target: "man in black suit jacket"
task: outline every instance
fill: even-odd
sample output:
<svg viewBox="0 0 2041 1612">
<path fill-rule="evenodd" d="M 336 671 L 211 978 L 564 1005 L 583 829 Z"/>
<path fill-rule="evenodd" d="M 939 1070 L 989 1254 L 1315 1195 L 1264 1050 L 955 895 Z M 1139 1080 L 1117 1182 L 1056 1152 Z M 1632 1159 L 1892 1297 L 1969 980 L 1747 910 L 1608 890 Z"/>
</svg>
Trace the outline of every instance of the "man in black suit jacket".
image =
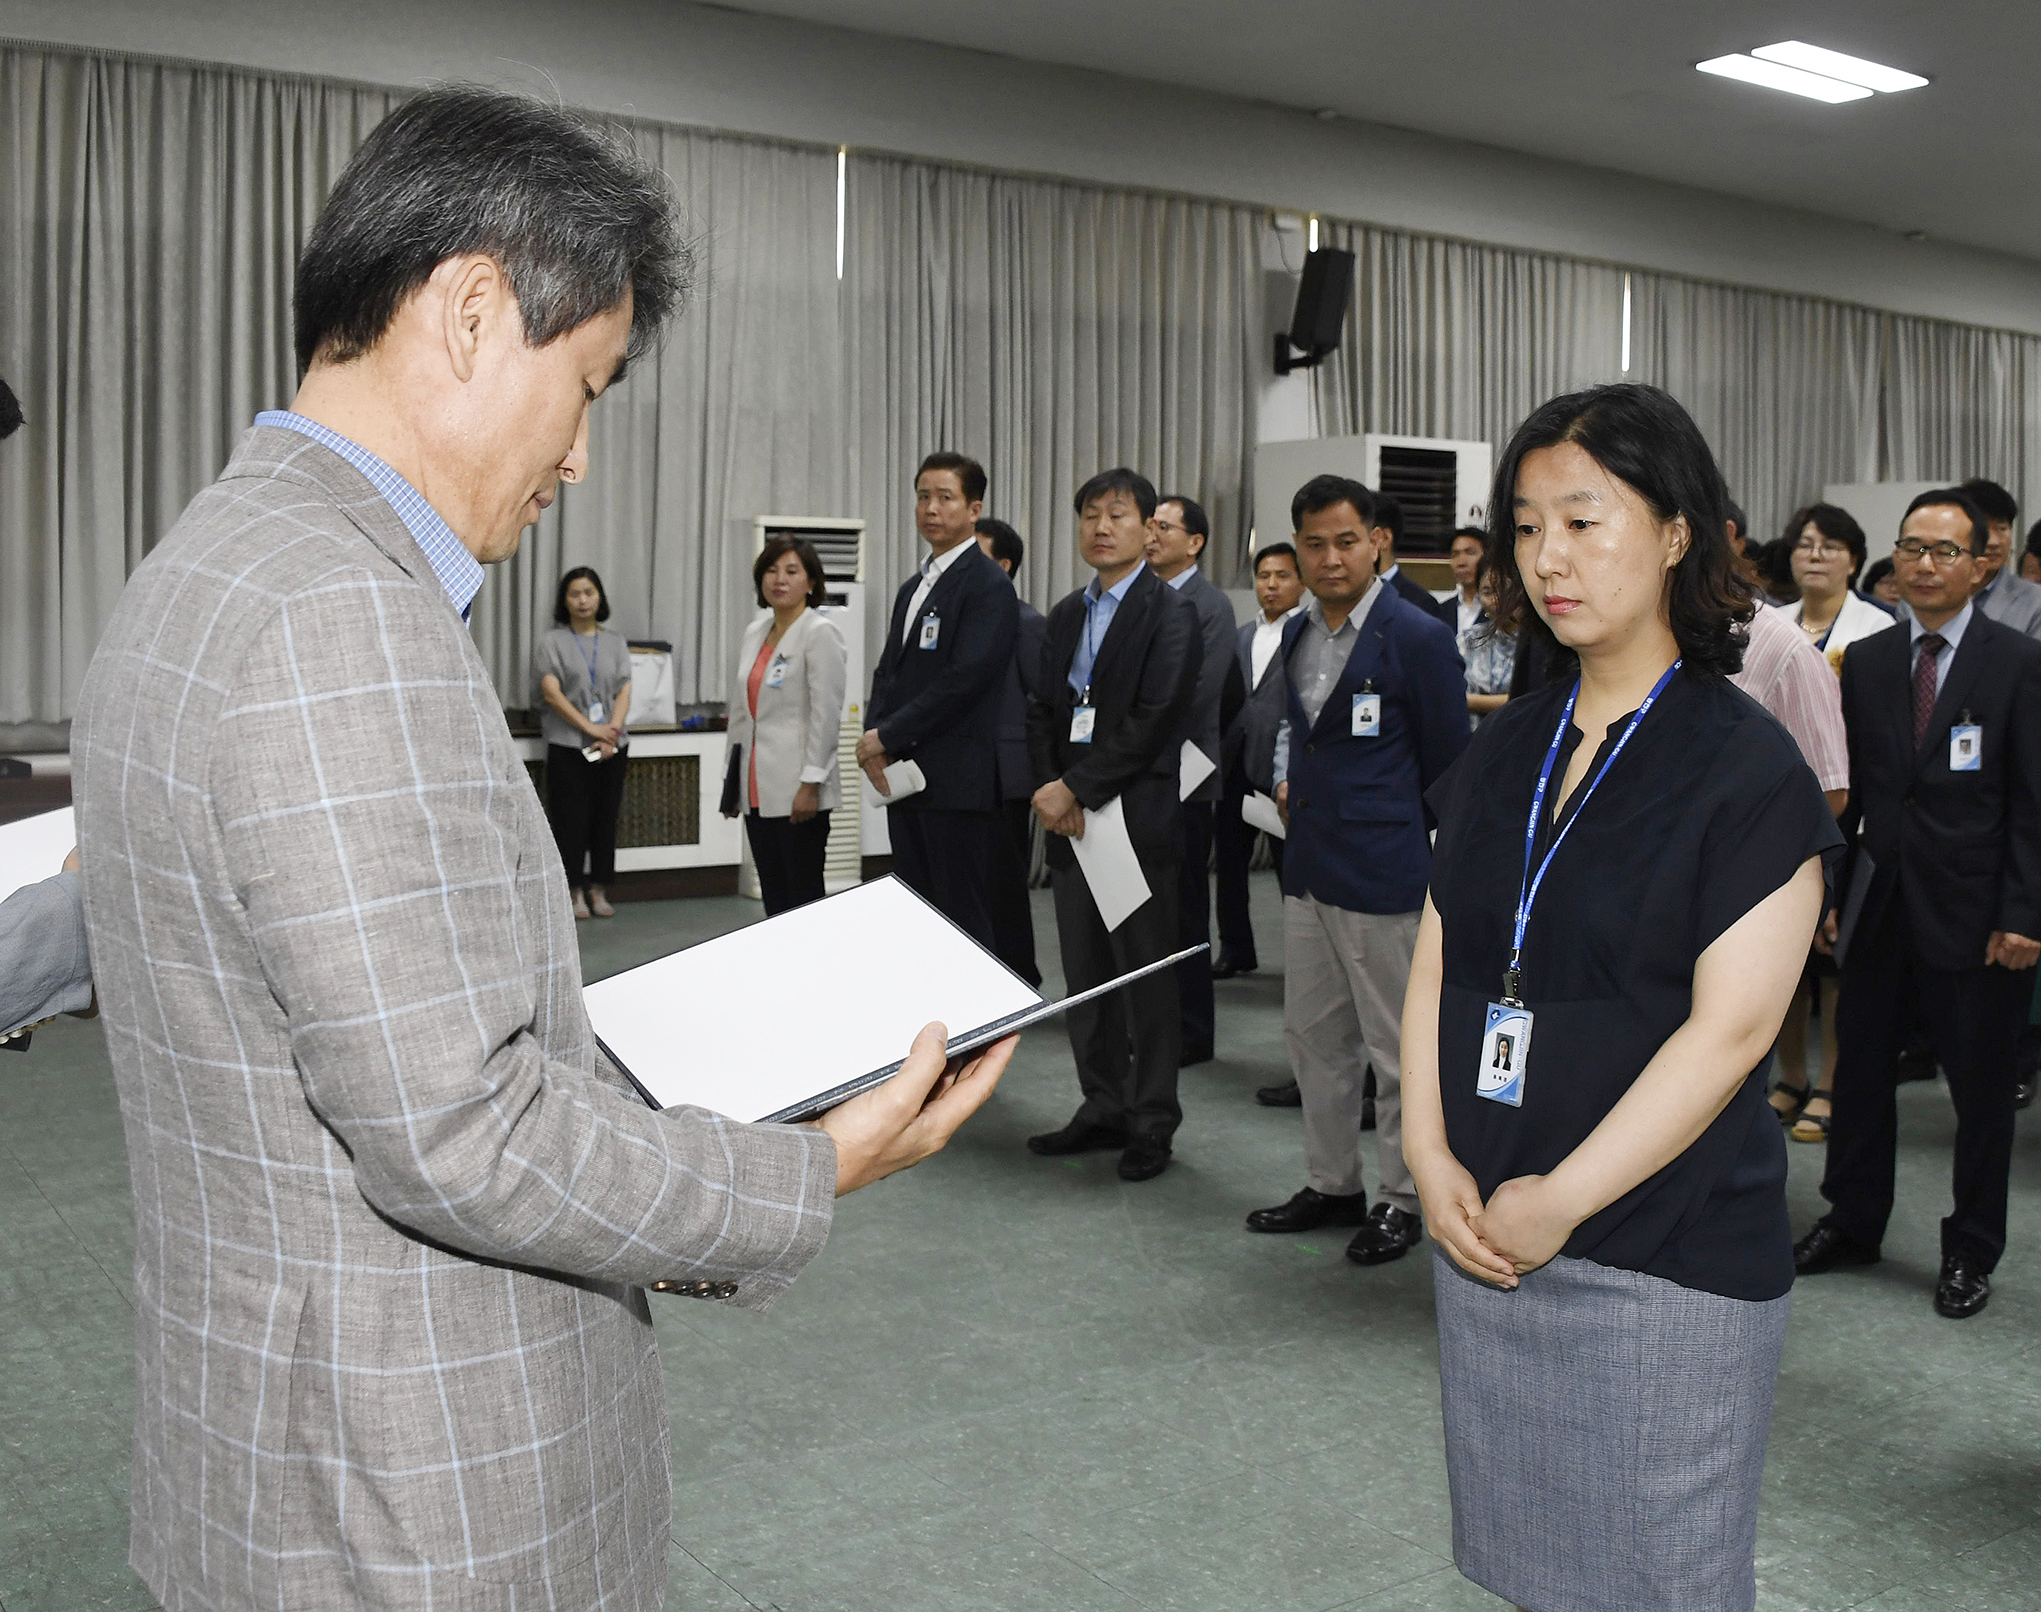
<svg viewBox="0 0 2041 1612">
<path fill-rule="evenodd" d="M 1235 622 L 1231 600 L 1204 575 L 1199 562 L 1209 543 L 1209 520 L 1201 505 L 1183 494 L 1161 496 L 1149 525 L 1145 554 L 1149 568 L 1191 605 L 1200 622 L 1200 669 L 1185 742 L 1212 764 L 1212 771 L 1182 798 L 1183 850 L 1179 865 L 1177 950 L 1210 943 L 1211 893 L 1209 871 L 1214 833 L 1214 808 L 1221 795 L 1222 735 L 1245 694 L 1232 657 Z M 1176 967 L 1180 1005 L 1180 1064 L 1186 1067 L 1213 1059 L 1216 1022 L 1210 952 L 1186 959 Z"/>
<path fill-rule="evenodd" d="M 1952 1319 L 1975 1315 L 1989 1300 L 1989 1275 L 2004 1249 L 2014 1117 L 2015 1047 L 2032 989 L 2041 936 L 2041 645 L 1988 617 L 1974 604 L 1988 532 L 1981 510 L 1960 490 L 1939 490 L 1915 498 L 1903 524 L 1894 571 L 1913 618 L 1850 645 L 1841 670 L 1851 789 L 1841 826 L 1855 843 L 1842 962 L 1831 1135 L 1822 1192 L 1832 1207 L 1795 1249 L 1801 1275 L 1876 1262 L 1894 1198 L 1897 1062 L 1915 1022 L 1923 1024 L 1945 1074 L 1957 1116 L 1953 1213 L 1943 1221 L 1936 1311 Z"/>
<path fill-rule="evenodd" d="M 1276 734 L 1287 709 L 1280 652 L 1282 625 L 1301 603 L 1304 590 L 1293 545 L 1282 541 L 1266 546 L 1257 557 L 1254 571 L 1258 617 L 1239 626 L 1234 650 L 1246 698 L 1222 740 L 1223 795 L 1214 823 L 1219 953 L 1211 971 L 1219 979 L 1257 970 L 1259 960 L 1249 910 L 1249 865 L 1258 831 L 1241 818 L 1241 805 L 1251 792 L 1274 797 L 1273 756 Z M 1270 836 L 1271 850 L 1279 876 L 1284 840 Z"/>
<path fill-rule="evenodd" d="M 1399 500 L 1385 492 L 1371 490 L 1373 510 L 1360 512 L 1369 518 L 1380 552 L 1380 575 L 1403 599 L 1423 612 L 1443 621 L 1449 628 L 1457 631 L 1457 609 L 1452 600 L 1441 601 L 1401 571 L 1396 552 L 1403 530 L 1403 515 Z"/>
<path fill-rule="evenodd" d="M 1066 989 L 1075 994 L 1176 950 L 1177 864 L 1183 854 L 1178 771 L 1201 655 L 1196 612 L 1145 565 L 1144 546 L 1157 495 L 1145 477 L 1122 467 L 1092 477 L 1076 495 L 1081 555 L 1099 575 L 1053 607 L 1028 721 L 1029 747 L 1039 785 L 1032 804 L 1045 829 Z M 1163 970 L 1065 1014 L 1084 1101 L 1068 1126 L 1028 1140 L 1031 1151 L 1048 1156 L 1119 1147 L 1119 1175 L 1129 1181 L 1147 1180 L 1166 1169 L 1178 1123 L 1178 991 L 1173 971 Z M 1116 800 L 1152 895 L 1114 930 L 1107 931 L 1069 842 L 1085 830 L 1085 816 Z"/>
<path fill-rule="evenodd" d="M 1027 745 L 1027 702 L 1039 669 L 1047 619 L 1017 593 L 1019 620 L 1016 649 L 1004 687 L 998 753 L 1000 791 L 999 830 L 995 837 L 995 860 L 990 872 L 990 900 L 996 954 L 1032 986 L 1041 986 L 1028 884 L 1032 852 L 1032 798 L 1035 782 Z M 977 543 L 1014 583 L 1026 550 L 1021 536 L 1009 523 L 993 518 L 981 518 L 976 523 Z"/>
<path fill-rule="evenodd" d="M 903 880 L 989 949 L 995 945 L 987 875 L 994 859 L 999 799 L 998 740 L 1002 704 L 1018 631 L 1017 596 L 1004 574 L 973 540 L 987 480 L 981 465 L 961 455 L 937 452 L 926 458 L 916 476 L 916 522 L 930 556 L 896 594 L 887 637 L 878 659 L 856 760 L 882 795 L 888 792 L 882 773 L 894 761 L 913 759 L 926 779 L 922 791 L 887 807 L 894 867 Z"/>
</svg>

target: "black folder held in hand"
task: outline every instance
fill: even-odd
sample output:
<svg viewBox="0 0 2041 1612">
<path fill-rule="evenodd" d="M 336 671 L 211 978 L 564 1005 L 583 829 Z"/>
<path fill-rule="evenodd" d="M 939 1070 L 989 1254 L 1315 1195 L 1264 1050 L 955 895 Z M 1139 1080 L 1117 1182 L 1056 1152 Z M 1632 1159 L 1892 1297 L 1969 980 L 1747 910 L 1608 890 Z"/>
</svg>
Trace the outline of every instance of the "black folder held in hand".
<svg viewBox="0 0 2041 1612">
<path fill-rule="evenodd" d="M 891 1078 L 923 1025 L 938 1020 L 949 1030 L 948 1053 L 957 1057 L 1209 948 L 1192 947 L 1074 997 L 1051 1003 L 901 881 L 888 876 L 586 986 L 584 1000 L 602 1051 L 654 1108 L 691 1104 L 743 1121 L 788 1122 L 811 1118 Z"/>
</svg>

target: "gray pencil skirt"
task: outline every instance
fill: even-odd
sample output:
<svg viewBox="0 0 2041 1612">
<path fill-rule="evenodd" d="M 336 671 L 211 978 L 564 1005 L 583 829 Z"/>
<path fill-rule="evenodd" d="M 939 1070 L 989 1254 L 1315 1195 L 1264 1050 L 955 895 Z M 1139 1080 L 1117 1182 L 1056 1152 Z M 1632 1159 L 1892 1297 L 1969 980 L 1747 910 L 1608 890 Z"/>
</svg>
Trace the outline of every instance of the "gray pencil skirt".
<svg viewBox="0 0 2041 1612">
<path fill-rule="evenodd" d="M 1754 1553 L 1760 1485 L 1790 1298 L 1753 1303 L 1690 1290 L 1660 1278 L 1564 1257 L 1525 1277 L 1513 1293 L 1480 1283 L 1434 1252 L 1445 1434 L 1456 1564 L 1468 1579 L 1532 1612 L 1749 1612 L 1755 1605 Z"/>
</svg>

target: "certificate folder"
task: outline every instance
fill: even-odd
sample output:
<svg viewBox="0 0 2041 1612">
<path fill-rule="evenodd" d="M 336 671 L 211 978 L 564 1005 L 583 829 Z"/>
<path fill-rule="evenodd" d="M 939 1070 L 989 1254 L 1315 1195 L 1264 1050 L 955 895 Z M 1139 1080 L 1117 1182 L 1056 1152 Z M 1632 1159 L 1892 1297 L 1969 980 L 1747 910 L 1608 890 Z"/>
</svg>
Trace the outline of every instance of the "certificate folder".
<svg viewBox="0 0 2041 1612">
<path fill-rule="evenodd" d="M 588 985 L 583 995 L 601 1051 L 654 1108 L 695 1105 L 744 1121 L 775 1123 L 809 1119 L 890 1078 L 899 1069 L 915 1034 L 932 1019 L 951 1027 L 948 1054 L 963 1055 L 1207 948 L 1193 947 L 1074 997 L 1051 1003 L 897 878 L 888 876 Z"/>
</svg>

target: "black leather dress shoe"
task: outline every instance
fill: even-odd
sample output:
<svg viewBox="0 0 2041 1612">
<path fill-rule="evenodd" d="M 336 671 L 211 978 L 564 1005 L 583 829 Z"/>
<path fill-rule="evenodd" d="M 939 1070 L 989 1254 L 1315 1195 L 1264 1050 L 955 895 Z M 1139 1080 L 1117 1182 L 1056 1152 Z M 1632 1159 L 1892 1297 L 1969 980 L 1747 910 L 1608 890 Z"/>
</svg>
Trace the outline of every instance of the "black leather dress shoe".
<svg viewBox="0 0 2041 1612">
<path fill-rule="evenodd" d="M 1242 963 L 1223 958 L 1213 964 L 1211 971 L 1212 977 L 1216 980 L 1230 979 L 1238 975 L 1256 972 L 1259 965 L 1253 961 Z"/>
<path fill-rule="evenodd" d="M 1127 1137 L 1123 1131 L 1076 1120 L 1059 1130 L 1030 1137 L 1026 1144 L 1030 1152 L 1043 1156 L 1058 1156 L 1120 1148 L 1127 1145 Z"/>
<path fill-rule="evenodd" d="M 1934 1309 L 1944 1318 L 1961 1319 L 1973 1316 L 1985 1309 L 1990 1293 L 1990 1276 L 1972 1255 L 1954 1254 L 1943 1260 L 1934 1298 Z"/>
<path fill-rule="evenodd" d="M 1285 1233 L 1309 1231 L 1324 1225 L 1354 1226 L 1366 1220 L 1368 1206 L 1365 1192 L 1349 1195 L 1324 1195 L 1307 1186 L 1283 1204 L 1250 1212 L 1246 1218 L 1247 1230 L 1260 1233 Z"/>
<path fill-rule="evenodd" d="M 1301 1094 L 1297 1083 L 1293 1080 L 1285 1083 L 1258 1088 L 1255 1093 L 1255 1101 L 1262 1106 L 1281 1108 L 1301 1108 Z"/>
<path fill-rule="evenodd" d="M 1346 1257 L 1358 1265 L 1375 1265 L 1390 1262 L 1403 1257 L 1421 1240 L 1423 1230 L 1421 1217 L 1382 1201 L 1375 1206 L 1346 1249 Z"/>
<path fill-rule="evenodd" d="M 1215 1054 L 1214 1048 L 1208 1045 L 1193 1047 L 1185 1047 L 1180 1051 L 1178 1063 L 1179 1068 L 1185 1068 L 1213 1061 Z"/>
<path fill-rule="evenodd" d="M 1795 1273 L 1802 1276 L 1820 1274 L 1836 1268 L 1869 1266 L 1882 1258 L 1879 1247 L 1850 1237 L 1825 1219 L 1817 1222 L 1810 1232 L 1794 1246 Z"/>
<path fill-rule="evenodd" d="M 1137 1136 L 1128 1140 L 1118 1163 L 1117 1172 L 1122 1180 L 1132 1182 L 1149 1180 L 1163 1173 L 1171 1160 L 1171 1146 L 1167 1137 Z"/>
</svg>

